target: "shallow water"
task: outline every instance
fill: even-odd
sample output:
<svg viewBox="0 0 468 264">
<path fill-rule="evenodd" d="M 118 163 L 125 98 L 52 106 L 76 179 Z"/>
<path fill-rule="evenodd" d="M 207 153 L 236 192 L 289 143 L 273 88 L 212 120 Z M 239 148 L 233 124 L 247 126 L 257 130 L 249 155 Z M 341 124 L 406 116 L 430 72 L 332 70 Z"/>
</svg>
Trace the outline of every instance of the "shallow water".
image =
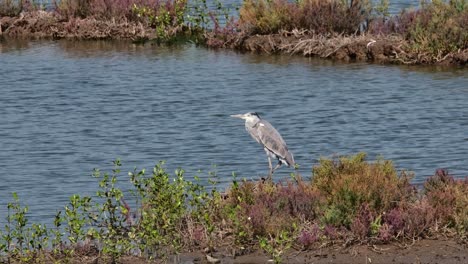
<svg viewBox="0 0 468 264">
<path fill-rule="evenodd" d="M 415 183 L 420 183 L 438 167 L 448 168 L 457 176 L 468 175 L 467 159 L 468 149 L 468 70 L 452 68 L 386 66 L 363 63 L 344 64 L 295 56 L 272 56 L 234 53 L 230 51 L 214 51 L 189 45 L 169 48 L 148 45 L 140 46 L 122 42 L 92 42 L 50 41 L 38 42 L 0 41 L 0 169 L 0 223 L 4 223 L 6 205 L 11 199 L 11 192 L 18 192 L 21 200 L 30 206 L 31 221 L 51 222 L 52 215 L 65 204 L 72 193 L 93 195 L 98 185 L 90 175 L 93 168 L 110 169 L 112 160 L 120 156 L 124 164 L 121 180 L 127 179 L 126 172 L 136 167 L 148 169 L 160 160 L 167 160 L 166 167 L 172 172 L 178 167 L 184 168 L 189 178 L 198 173 L 205 181 L 209 170 L 216 170 L 224 187 L 231 180 L 232 171 L 240 177 L 255 178 L 266 175 L 268 164 L 264 152 L 245 131 L 241 120 L 230 118 L 230 114 L 257 111 L 280 131 L 294 155 L 303 176 L 310 176 L 312 167 L 320 157 L 366 151 L 373 160 L 379 155 L 393 160 L 398 168 L 413 170 L 416 174 Z M 276 179 L 287 178 L 292 170 L 285 167 L 277 171 Z"/>
</svg>

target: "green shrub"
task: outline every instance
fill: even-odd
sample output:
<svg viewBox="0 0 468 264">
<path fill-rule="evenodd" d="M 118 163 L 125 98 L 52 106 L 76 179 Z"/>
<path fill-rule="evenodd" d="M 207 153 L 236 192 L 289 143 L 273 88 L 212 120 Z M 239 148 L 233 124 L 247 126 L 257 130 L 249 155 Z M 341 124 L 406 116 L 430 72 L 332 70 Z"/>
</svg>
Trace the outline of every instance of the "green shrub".
<svg viewBox="0 0 468 264">
<path fill-rule="evenodd" d="M 348 0 L 328 0 L 324 1 L 314 0 L 304 0 L 292 2 L 285 0 L 248 0 L 243 2 L 240 12 L 240 16 L 239 25 L 240 29 L 253 34 L 266 34 L 277 33 L 281 30 L 304 29 L 310 30 L 316 33 L 324 34 L 337 33 L 353 34 L 359 31 L 359 26 L 369 16 L 372 9 L 370 1 L 364 0 L 346 1 Z"/>
<path fill-rule="evenodd" d="M 187 212 L 188 183 L 183 176 L 183 170 L 177 170 L 175 179 L 172 180 L 168 173 L 162 168 L 162 164 L 158 164 L 153 169 L 152 177 L 146 178 L 133 178 L 134 183 L 140 186 L 141 201 L 140 218 L 137 223 L 136 236 L 140 239 L 141 250 L 150 253 L 154 252 L 154 255 L 165 256 L 172 252 L 178 252 L 181 247 L 181 243 L 182 239 L 180 231 L 183 227 L 183 220 Z"/>
<path fill-rule="evenodd" d="M 293 25 L 293 10 L 294 4 L 290 3 L 286 0 L 275 0 L 271 1 L 267 0 L 246 0 L 243 4 L 240 10 L 240 26 L 242 30 L 255 34 L 263 34 L 276 33 L 281 29 L 290 29 Z"/>
<path fill-rule="evenodd" d="M 422 53 L 428 53 L 433 57 L 437 59 L 442 59 L 442 56 L 450 52 L 455 52 L 460 49 L 464 49 L 468 48 L 468 6 L 465 0 L 444 1 L 438 0 L 429 2 L 423 1 L 420 10 L 416 11 L 416 17 L 408 27 L 408 31 L 406 37 L 410 43 L 410 47 L 413 52 Z"/>
<path fill-rule="evenodd" d="M 29 210 L 28 206 L 22 205 L 20 202 L 17 194 L 13 192 L 13 202 L 7 203 L 8 213 L 6 217 L 6 224 L 3 230 L 0 229 L 0 262 L 4 263 L 19 262 L 21 263 L 33 261 L 43 262 L 45 258 L 45 253 L 49 245 L 49 233 L 45 225 L 34 223 L 29 224 L 29 219 L 26 217 Z"/>
<path fill-rule="evenodd" d="M 357 155 L 335 159 L 321 159 L 319 164 L 313 168 L 313 173 L 312 186 L 323 196 L 328 200 L 324 206 L 324 212 L 323 219 L 326 224 L 343 225 L 349 227 L 358 211 L 364 205 L 368 205 L 370 211 L 378 215 L 396 206 L 410 194 L 409 175 L 405 172 L 398 174 L 391 161 L 379 159 L 374 163 L 370 163 L 365 160 L 366 155 L 362 152 Z"/>
</svg>

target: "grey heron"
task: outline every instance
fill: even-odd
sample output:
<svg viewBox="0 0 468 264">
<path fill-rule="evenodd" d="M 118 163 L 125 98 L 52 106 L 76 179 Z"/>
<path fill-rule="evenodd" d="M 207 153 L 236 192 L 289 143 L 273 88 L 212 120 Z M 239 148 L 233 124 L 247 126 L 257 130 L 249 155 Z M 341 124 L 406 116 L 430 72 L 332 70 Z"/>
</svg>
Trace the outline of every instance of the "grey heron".
<svg viewBox="0 0 468 264">
<path fill-rule="evenodd" d="M 282 137 L 276 129 L 267 121 L 261 118 L 257 113 L 253 112 L 249 112 L 244 114 L 231 115 L 231 117 L 240 118 L 245 120 L 245 127 L 247 131 L 252 137 L 255 140 L 262 145 L 267 155 L 269 163 L 269 179 L 271 182 L 272 175 L 276 169 L 278 169 L 282 164 L 286 164 L 288 167 L 295 166 L 295 164 L 293 156 Z M 278 160 L 278 164 L 273 168 L 272 165 L 271 158 L 274 158 Z"/>
</svg>

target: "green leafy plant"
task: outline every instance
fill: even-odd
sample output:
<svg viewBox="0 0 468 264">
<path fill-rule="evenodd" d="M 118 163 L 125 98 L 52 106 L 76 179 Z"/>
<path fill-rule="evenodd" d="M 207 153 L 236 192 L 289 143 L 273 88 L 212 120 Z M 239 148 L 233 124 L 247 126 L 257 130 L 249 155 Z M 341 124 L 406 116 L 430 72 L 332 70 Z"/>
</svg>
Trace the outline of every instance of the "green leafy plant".
<svg viewBox="0 0 468 264">
<path fill-rule="evenodd" d="M 36 223 L 28 224 L 28 219 L 26 215 L 28 212 L 28 206 L 21 205 L 17 194 L 13 192 L 13 202 L 8 203 L 7 208 L 8 208 L 7 223 L 4 228 L 4 232 L 0 230 L 0 253 L 2 252 L 7 255 L 8 262 L 15 260 L 22 262 L 27 262 L 33 259 L 37 260 L 43 258 L 43 251 L 48 248 L 49 242 L 48 231 L 45 225 Z"/>
<path fill-rule="evenodd" d="M 143 21 L 156 29 L 156 33 L 159 41 L 167 41 L 176 36 L 183 29 L 185 22 L 184 18 L 187 6 L 187 0 L 175 0 L 173 1 L 158 1 L 156 5 L 150 5 L 133 3 L 132 8 L 132 12 L 137 18 L 139 20 Z"/>
<path fill-rule="evenodd" d="M 27 239 L 26 230 L 26 226 L 28 222 L 26 215 L 29 209 L 27 206 L 21 206 L 17 193 L 13 193 L 13 197 L 14 201 L 9 203 L 8 204 L 7 231 L 9 234 L 7 238 L 8 250 L 10 250 L 14 256 L 20 256 L 24 255 L 26 247 Z"/>
<path fill-rule="evenodd" d="M 112 262 L 116 262 L 121 256 L 123 254 L 129 253 L 135 246 L 128 237 L 133 235 L 130 224 L 129 226 L 128 209 L 123 201 L 123 191 L 116 186 L 117 182 L 117 177 L 121 171 L 121 161 L 118 159 L 113 162 L 112 176 L 107 173 L 102 174 L 99 170 L 95 169 L 93 175 L 95 178 L 100 179 L 99 184 L 100 189 L 97 192 L 97 197 L 102 199 L 103 203 L 97 203 L 95 207 L 97 210 L 97 214 L 92 217 L 94 221 L 98 223 L 101 228 L 97 234 L 93 229 L 89 234 L 97 236 L 102 244 L 102 252 L 107 255 L 110 255 Z"/>
<path fill-rule="evenodd" d="M 171 180 L 170 176 L 163 168 L 163 163 L 159 163 L 153 169 L 152 177 L 144 178 L 144 172 L 131 175 L 132 183 L 137 187 L 138 191 L 141 195 L 140 199 L 141 205 L 139 214 L 138 227 L 136 235 L 143 243 L 140 243 L 141 250 L 151 257 L 165 257 L 171 252 L 180 250 L 182 237 L 178 231 L 187 210 L 186 203 L 188 183 L 183 179 L 184 170 L 177 170 L 175 178 Z"/>
<path fill-rule="evenodd" d="M 468 40 L 468 33 L 464 30 L 464 25 L 458 24 L 462 21 L 457 20 L 459 11 L 453 6 L 442 1 L 434 1 L 429 4 L 423 3 L 421 12 L 416 18 L 416 22 L 410 26 L 407 36 L 411 44 L 411 49 L 416 52 L 423 52 L 427 51 L 437 56 L 440 56 L 449 52 L 454 51 L 460 47 L 466 45 Z"/>
<path fill-rule="evenodd" d="M 63 238 L 64 234 L 62 232 L 62 228 L 61 230 L 62 223 L 64 220 L 62 216 L 62 211 L 57 211 L 57 212 L 54 217 L 54 228 L 50 231 L 52 236 L 51 239 L 51 244 L 53 252 L 56 255 L 63 253 Z"/>
<path fill-rule="evenodd" d="M 283 230 L 279 230 L 274 236 L 270 234 L 269 238 L 261 237 L 259 238 L 259 242 L 260 248 L 264 250 L 267 254 L 271 256 L 275 264 L 276 263 L 282 263 L 282 257 L 285 253 L 286 250 L 290 249 L 294 241 L 293 236 L 289 231 Z"/>
<path fill-rule="evenodd" d="M 390 0 L 380 0 L 380 3 L 374 7 L 375 10 L 378 16 L 384 19 L 389 16 L 389 8 Z"/>
<path fill-rule="evenodd" d="M 65 230 L 68 234 L 67 238 L 71 244 L 75 244 L 80 241 L 84 241 L 86 233 L 85 232 L 85 227 L 90 224 L 90 221 L 86 214 L 91 211 L 91 198 L 87 196 L 82 197 L 76 194 L 71 196 L 69 204 L 65 206 L 64 211 L 65 211 L 64 220 L 66 224 Z"/>
</svg>

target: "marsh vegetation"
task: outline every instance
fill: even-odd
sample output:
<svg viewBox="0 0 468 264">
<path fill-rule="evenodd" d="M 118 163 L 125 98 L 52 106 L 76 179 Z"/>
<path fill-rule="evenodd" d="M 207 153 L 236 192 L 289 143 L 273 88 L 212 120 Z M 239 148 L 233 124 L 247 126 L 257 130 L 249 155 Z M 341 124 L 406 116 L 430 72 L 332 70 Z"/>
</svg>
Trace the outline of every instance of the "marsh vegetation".
<svg viewBox="0 0 468 264">
<path fill-rule="evenodd" d="M 232 48 L 241 50 L 272 53 L 279 52 L 293 53 L 352 61 L 359 60 L 411 64 L 458 64 L 465 65 L 468 59 L 468 6 L 465 0 L 435 1 L 421 1 L 421 5 L 412 9 L 402 10 L 398 15 L 390 15 L 388 11 L 390 0 L 382 0 L 377 5 L 368 0 L 329 0 L 325 1 L 311 0 L 290 1 L 284 0 L 248 0 L 242 1 L 238 14 L 224 6 L 221 1 L 214 1 L 214 6 L 208 6 L 206 1 L 169 0 L 165 1 L 155 0 L 108 1 L 100 0 L 64 0 L 55 2 L 54 6 L 45 12 L 41 2 L 32 0 L 0 0 L 1 27 L 4 35 L 15 36 L 91 39 L 130 39 L 137 41 L 154 40 L 158 42 L 172 43 L 178 39 L 190 40 L 214 48 Z"/>
<path fill-rule="evenodd" d="M 354 155 L 321 160 L 313 169 L 311 178 L 303 179 L 296 174 L 289 180 L 273 183 L 232 178 L 232 184 L 225 190 L 219 189 L 217 174 L 210 173 L 210 185 L 202 184 L 196 175 L 193 182 L 186 180 L 183 169 L 178 169 L 173 176 L 165 170 L 163 163 L 156 164 L 150 172 L 136 169 L 126 175 L 121 174 L 119 160 L 114 161 L 114 169 L 109 173 L 96 170 L 92 173 L 98 184 L 95 197 L 72 195 L 68 204 L 57 211 L 53 226 L 28 222 L 27 216 L 28 208 L 15 193 L 8 207 L 7 223 L 0 233 L 0 246 L 2 261 L 10 263 L 22 262 L 47 263 L 54 261 L 68 261 L 90 255 L 96 261 L 116 263 L 124 257 L 133 256 L 158 262 L 183 252 L 222 252 L 226 255 L 239 256 L 257 250 L 262 250 L 276 262 L 281 262 L 284 254 L 291 249 L 302 251 L 339 244 L 346 245 L 367 243 L 372 244 L 384 244 L 399 241 L 409 241 L 446 235 L 462 243 L 468 240 L 468 179 L 455 179 L 444 170 L 438 170 L 419 189 L 410 183 L 412 173 L 405 171 L 397 171 L 391 161 L 380 158 L 372 162 L 367 161 L 364 152 Z M 129 181 L 133 188 L 124 192 L 119 186 L 124 181 Z"/>
</svg>

